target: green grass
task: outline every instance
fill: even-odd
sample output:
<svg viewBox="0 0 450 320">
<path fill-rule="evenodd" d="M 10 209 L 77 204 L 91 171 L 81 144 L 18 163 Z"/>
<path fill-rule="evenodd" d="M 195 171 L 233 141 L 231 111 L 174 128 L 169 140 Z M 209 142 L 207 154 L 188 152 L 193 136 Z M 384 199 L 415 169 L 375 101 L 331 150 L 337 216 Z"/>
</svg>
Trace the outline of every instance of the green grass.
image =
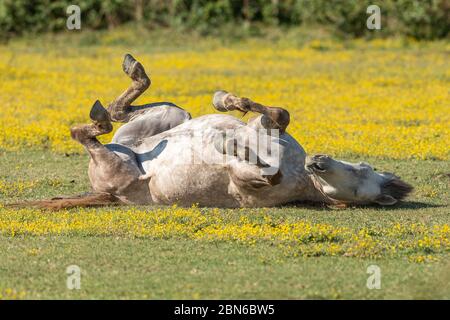
<svg viewBox="0 0 450 320">
<path fill-rule="evenodd" d="M 74 233 L 70 235 L 58 235 L 39 236 L 21 235 L 14 237 L 3 234 L 0 238 L 0 296 L 44 299 L 61 298 L 125 298 L 228 298 L 295 299 L 299 298 L 406 299 L 450 299 L 449 277 L 450 262 L 448 251 L 433 254 L 435 260 L 422 263 L 412 262 L 405 253 L 375 258 L 321 256 L 317 257 L 288 256 L 273 243 L 261 241 L 253 245 L 222 241 L 210 242 L 180 238 L 151 239 L 117 235 L 98 237 Z M 445 161 L 394 160 L 372 158 L 364 159 L 380 170 L 394 171 L 416 187 L 414 195 L 406 202 L 391 208 L 370 207 L 335 210 L 318 207 L 291 207 L 269 209 L 274 217 L 322 223 L 359 229 L 365 227 L 383 227 L 393 223 L 422 223 L 428 226 L 449 223 L 448 191 L 450 164 Z M 0 180 L 5 185 L 16 186 L 0 188 L 0 203 L 49 197 L 60 194 L 72 194 L 87 191 L 89 186 L 86 170 L 88 159 L 86 155 L 65 156 L 43 151 L 15 152 L 0 152 Z M 82 271 L 81 290 L 67 290 L 66 285 L 66 267 L 73 264 L 79 265 Z M 366 288 L 367 266 L 377 264 L 382 271 L 382 289 L 370 290 Z M 245 214 L 252 214 L 252 210 L 241 213 L 236 210 L 230 220 Z M 116 213 L 120 215 L 121 208 L 115 208 Z"/>
<path fill-rule="evenodd" d="M 400 259 L 369 260 L 331 257 L 285 259 L 274 246 L 259 245 L 249 247 L 228 243 L 213 244 L 174 240 L 159 240 L 83 237 L 20 238 L 2 238 L 0 243 L 2 264 L 0 271 L 0 286 L 26 291 L 26 298 L 50 299 L 57 298 L 140 299 L 144 298 L 161 299 L 223 299 L 245 299 L 352 298 L 398 298 L 402 299 L 435 298 L 449 298 L 448 282 L 449 278 L 448 271 L 449 264 L 442 261 L 431 264 L 416 264 Z M 377 264 L 382 269 L 382 289 L 369 291 L 366 286 L 366 268 L 371 264 Z M 73 264 L 80 266 L 82 273 L 81 290 L 67 290 L 65 268 Z M 31 255 L 28 250 L 37 247 L 41 248 L 39 255 Z"/>
</svg>

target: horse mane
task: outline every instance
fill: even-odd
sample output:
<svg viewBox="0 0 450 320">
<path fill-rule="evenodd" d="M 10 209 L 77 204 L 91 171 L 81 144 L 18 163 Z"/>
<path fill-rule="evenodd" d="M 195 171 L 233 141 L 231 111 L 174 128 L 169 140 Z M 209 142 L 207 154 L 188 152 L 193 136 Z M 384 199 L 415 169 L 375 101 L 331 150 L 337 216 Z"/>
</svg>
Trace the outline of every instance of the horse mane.
<svg viewBox="0 0 450 320">
<path fill-rule="evenodd" d="M 394 177 L 388 179 L 381 184 L 381 194 L 383 194 L 391 196 L 397 200 L 401 200 L 407 197 L 409 193 L 411 193 L 412 192 L 414 188 L 409 184 L 405 182 L 398 177 L 396 176 L 392 176 Z"/>
</svg>

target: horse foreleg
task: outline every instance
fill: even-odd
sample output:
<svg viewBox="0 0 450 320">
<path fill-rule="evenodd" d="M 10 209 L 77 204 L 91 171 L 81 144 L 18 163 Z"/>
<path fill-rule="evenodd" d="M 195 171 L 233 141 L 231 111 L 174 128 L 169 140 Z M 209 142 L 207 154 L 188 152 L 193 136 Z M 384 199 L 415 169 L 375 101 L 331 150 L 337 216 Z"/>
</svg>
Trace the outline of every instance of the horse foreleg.
<svg viewBox="0 0 450 320">
<path fill-rule="evenodd" d="M 284 133 L 290 121 L 290 116 L 288 111 L 279 107 L 269 107 L 255 102 L 247 98 L 240 98 L 232 94 L 225 91 L 219 91 L 214 94 L 213 103 L 214 107 L 219 111 L 223 112 L 237 110 L 246 113 L 250 111 L 262 114 L 263 115 L 249 121 L 249 125 L 257 129 L 268 129 L 279 130 L 280 134 Z"/>
</svg>

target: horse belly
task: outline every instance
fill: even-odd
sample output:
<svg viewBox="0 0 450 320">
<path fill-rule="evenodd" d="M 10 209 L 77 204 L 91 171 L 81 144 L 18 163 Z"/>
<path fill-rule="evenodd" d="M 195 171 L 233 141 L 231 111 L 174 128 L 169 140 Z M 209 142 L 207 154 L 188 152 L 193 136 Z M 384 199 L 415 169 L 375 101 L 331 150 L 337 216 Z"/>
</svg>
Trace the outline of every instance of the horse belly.
<svg viewBox="0 0 450 320">
<path fill-rule="evenodd" d="M 158 170 L 151 178 L 149 182 L 149 186 L 152 199 L 155 203 L 162 204 L 178 204 L 182 206 L 191 206 L 195 204 L 202 206 L 227 207 L 239 207 L 239 203 L 228 191 L 230 180 L 229 175 L 225 167 L 219 165 L 197 164 L 191 164 L 187 166 L 179 165 L 158 166 Z"/>
</svg>

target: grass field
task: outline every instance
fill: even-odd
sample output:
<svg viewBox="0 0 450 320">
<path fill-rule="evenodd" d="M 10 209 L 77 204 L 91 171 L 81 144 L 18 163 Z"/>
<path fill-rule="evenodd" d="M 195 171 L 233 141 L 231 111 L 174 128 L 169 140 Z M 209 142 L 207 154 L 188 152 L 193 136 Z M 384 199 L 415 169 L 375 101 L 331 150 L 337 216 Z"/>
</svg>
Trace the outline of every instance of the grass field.
<svg viewBox="0 0 450 320">
<path fill-rule="evenodd" d="M 415 42 L 410 40 L 338 41 L 332 39 L 285 41 L 270 39 L 254 39 L 231 42 L 209 39 L 182 40 L 174 36 L 171 44 L 158 38 L 137 43 L 129 40 L 130 32 L 120 30 L 114 33 L 80 35 L 17 41 L 0 47 L 0 100 L 3 104 L 0 116 L 0 203 L 45 198 L 60 194 L 75 194 L 89 190 L 86 156 L 80 147 L 69 139 L 68 127 L 75 123 L 88 122 L 88 108 L 99 97 L 106 105 L 129 84 L 120 69 L 121 56 L 128 51 L 143 61 L 153 80 L 152 87 L 139 102 L 170 100 L 185 107 L 195 116 L 212 112 L 211 95 L 217 89 L 223 88 L 265 103 L 286 106 L 291 112 L 293 120 L 288 130 L 312 153 L 323 152 L 352 161 L 367 161 L 381 171 L 392 171 L 415 186 L 415 194 L 405 202 L 391 208 L 359 207 L 341 210 L 324 207 L 294 207 L 230 210 L 169 207 L 117 207 L 49 212 L 32 209 L 13 210 L 0 206 L 0 299 L 40 298 L 362 298 L 450 298 L 449 161 L 449 84 L 448 45 L 444 42 Z M 81 290 L 67 290 L 65 268 L 76 264 L 82 269 Z M 368 265 L 381 267 L 381 289 L 369 290 L 366 286 Z"/>
</svg>

